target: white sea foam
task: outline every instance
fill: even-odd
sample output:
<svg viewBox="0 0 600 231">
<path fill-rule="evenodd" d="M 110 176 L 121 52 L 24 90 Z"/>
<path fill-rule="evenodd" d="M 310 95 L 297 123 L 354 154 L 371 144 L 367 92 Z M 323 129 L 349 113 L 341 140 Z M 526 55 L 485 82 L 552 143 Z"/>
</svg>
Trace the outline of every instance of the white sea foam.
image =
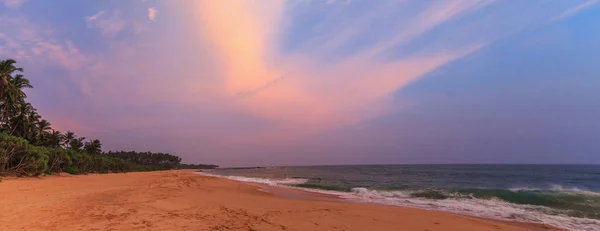
<svg viewBox="0 0 600 231">
<path fill-rule="evenodd" d="M 564 215 L 553 209 L 541 206 L 513 204 L 497 199 L 478 199 L 452 198 L 441 200 L 436 200 L 424 198 L 410 197 L 411 191 L 382 191 L 370 190 L 363 188 L 354 188 L 351 193 L 343 196 L 343 198 L 356 201 L 383 204 L 410 207 L 433 210 L 437 210 L 487 218 L 528 222 L 541 223 L 563 228 L 576 231 L 600 231 L 600 220 L 571 217 Z"/>
<path fill-rule="evenodd" d="M 276 185 L 293 185 L 306 183 L 309 179 L 299 178 L 294 178 L 274 179 L 260 178 L 256 178 L 237 176 L 225 176 L 207 173 L 205 172 L 198 172 L 198 174 L 208 176 L 210 176 L 229 179 L 242 182 L 257 183 L 275 186 Z"/>
<path fill-rule="evenodd" d="M 579 188 L 575 187 L 566 188 L 561 185 L 556 185 L 556 184 L 551 186 L 551 190 L 556 191 L 558 191 L 566 193 L 570 193 L 583 194 L 593 196 L 600 196 L 600 193 L 598 192 L 594 192 Z"/>
<path fill-rule="evenodd" d="M 354 188 L 349 192 L 343 192 L 315 189 L 297 188 L 306 191 L 339 196 L 340 198 L 358 202 L 372 203 L 443 211 L 473 216 L 496 219 L 526 222 L 530 222 L 546 224 L 575 231 L 600 231 L 600 220 L 571 217 L 562 214 L 554 209 L 542 206 L 513 204 L 497 199 L 482 199 L 450 198 L 442 200 L 438 200 L 416 197 L 412 197 L 411 194 L 418 191 L 382 191 L 372 190 L 365 188 Z M 224 176 L 207 173 L 200 173 L 198 174 L 229 179 L 244 182 L 258 183 L 275 186 L 289 187 L 292 185 L 306 183 L 309 179 L 295 178 L 277 179 L 255 178 L 236 176 Z M 585 191 L 583 190 L 567 189 L 557 186 L 553 186 L 556 191 L 569 191 L 584 193 L 598 193 Z M 525 190 L 538 190 L 534 189 L 515 188 L 514 191 Z"/>
<path fill-rule="evenodd" d="M 556 184 L 550 185 L 550 187 L 546 188 L 542 188 L 520 187 L 516 187 L 508 189 L 514 192 L 523 191 L 552 191 L 564 193 L 581 194 L 593 196 L 600 196 L 600 193 L 598 192 L 589 191 L 581 188 L 573 187 L 565 187 L 561 185 Z"/>
</svg>

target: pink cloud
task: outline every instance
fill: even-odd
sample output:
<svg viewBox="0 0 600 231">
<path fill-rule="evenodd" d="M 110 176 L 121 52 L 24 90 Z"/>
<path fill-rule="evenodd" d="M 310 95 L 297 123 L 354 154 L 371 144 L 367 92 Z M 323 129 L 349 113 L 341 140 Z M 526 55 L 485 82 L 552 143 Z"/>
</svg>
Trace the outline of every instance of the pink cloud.
<svg viewBox="0 0 600 231">
<path fill-rule="evenodd" d="M 148 16 L 149 20 L 154 21 L 155 21 L 156 17 L 156 16 L 158 12 L 155 8 L 148 8 Z"/>
<path fill-rule="evenodd" d="M 2 0 L 4 1 L 0 1 L 1 2 L 3 2 L 6 7 L 11 8 L 16 8 L 22 5 L 23 3 L 27 1 L 28 0 Z"/>
<path fill-rule="evenodd" d="M 41 28 L 33 24 L 21 17 L 4 17 L 0 16 L 0 29 L 9 32 L 12 36 L 0 36 L 0 41 L 4 42 L 4 47 L 0 47 L 0 55 L 11 57 L 22 60 L 34 61 L 43 64 L 57 65 L 65 68 L 71 71 L 74 71 L 80 68 L 91 59 L 80 53 L 74 44 L 70 41 L 60 41 L 55 38 L 52 30 Z M 4 25 L 9 28 L 3 28 Z"/>
<path fill-rule="evenodd" d="M 381 103 L 393 91 L 404 86 L 420 76 L 444 64 L 475 50 L 471 48 L 388 62 L 379 61 L 372 56 L 390 47 L 403 42 L 462 12 L 478 6 L 478 4 L 466 2 L 460 5 L 448 4 L 436 7 L 420 16 L 422 19 L 411 25 L 415 29 L 402 30 L 393 38 L 374 45 L 372 49 L 343 59 L 317 71 L 309 53 L 281 56 L 275 53 L 270 45 L 276 38 L 283 5 L 278 1 L 267 2 L 263 7 L 244 5 L 243 1 L 236 4 L 226 4 L 214 1 L 206 1 L 195 6 L 198 17 L 196 25 L 216 48 L 217 58 L 220 62 L 223 81 L 222 91 L 223 97 L 232 97 L 239 93 L 262 89 L 258 93 L 236 100 L 233 104 L 234 110 L 238 110 L 300 128 L 320 129 L 351 124 L 380 115 L 386 109 Z M 267 88 L 261 87 L 279 79 Z"/>
<path fill-rule="evenodd" d="M 389 110 L 388 97 L 394 91 L 407 85 L 430 71 L 477 50 L 481 44 L 444 50 L 423 52 L 402 59 L 385 61 L 377 58 L 377 54 L 395 44 L 400 44 L 457 15 L 476 8 L 479 4 L 456 5 L 449 3 L 435 7 L 418 17 L 423 20 L 408 24 L 409 31 L 399 30 L 394 36 L 376 43 L 364 50 L 342 58 L 323 67 L 313 57 L 328 51 L 328 47 L 317 47 L 307 52 L 281 54 L 275 45 L 281 36 L 283 27 L 281 23 L 285 4 L 279 0 L 268 0 L 255 4 L 245 1 L 224 2 L 218 1 L 195 1 L 181 6 L 173 11 L 164 13 L 193 14 L 182 18 L 194 21 L 182 21 L 186 29 L 177 35 L 177 42 L 173 43 L 173 35 L 165 35 L 163 39 L 168 46 L 145 46 L 145 39 L 133 46 L 112 45 L 114 57 L 99 60 L 78 73 L 81 89 L 95 105 L 111 105 L 115 103 L 140 106 L 162 103 L 176 105 L 191 110 L 206 110 L 245 115 L 270 121 L 269 128 L 253 133 L 254 142 L 263 139 L 285 139 L 358 123 L 382 115 Z M 236 139 L 233 131 L 227 139 L 242 142 L 250 142 L 248 135 Z M 106 17 L 100 13 L 89 17 L 89 22 L 96 22 Z M 150 121 L 161 121 L 151 115 L 143 115 Z M 346 36 L 356 36 L 359 32 L 349 32 Z M 370 21 L 375 14 L 360 20 Z M 105 70 L 112 70 L 108 78 Z M 348 40 L 331 38 L 342 42 Z"/>
</svg>

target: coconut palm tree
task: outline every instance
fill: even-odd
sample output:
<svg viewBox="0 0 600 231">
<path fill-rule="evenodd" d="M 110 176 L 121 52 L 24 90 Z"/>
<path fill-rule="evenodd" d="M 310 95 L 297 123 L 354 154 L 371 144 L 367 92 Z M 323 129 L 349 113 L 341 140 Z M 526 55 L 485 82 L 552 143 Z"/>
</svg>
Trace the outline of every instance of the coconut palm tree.
<svg viewBox="0 0 600 231">
<path fill-rule="evenodd" d="M 46 146 L 52 147 L 55 148 L 60 147 L 60 146 L 64 139 L 64 135 L 59 131 L 54 130 L 52 129 L 47 135 L 47 142 Z"/>
<path fill-rule="evenodd" d="M 63 145 L 64 147 L 68 149 L 70 144 L 73 139 L 75 139 L 75 134 L 73 132 L 69 131 L 68 131 L 64 134 Z"/>
<path fill-rule="evenodd" d="M 4 131 L 13 134 L 18 127 L 24 127 L 23 124 L 19 124 L 18 122 L 24 122 L 24 116 L 18 113 L 30 106 L 32 105 L 25 105 L 25 99 L 27 96 L 23 90 L 26 88 L 32 88 L 32 86 L 27 78 L 20 74 L 12 75 L 16 72 L 20 72 L 23 70 L 14 66 L 16 61 L 10 59 L 6 60 L 0 61 L 0 118 L 3 123 L 3 127 Z M 16 116 L 21 116 L 16 121 L 14 120 Z M 21 108 L 22 104 L 25 108 Z"/>
<path fill-rule="evenodd" d="M 7 91 L 13 91 L 15 92 L 11 92 L 16 96 L 21 99 L 23 99 L 27 98 L 27 96 L 23 91 L 24 88 L 33 88 L 33 86 L 31 85 L 29 80 L 22 75 L 21 74 L 17 74 L 14 78 L 9 78 L 8 81 L 8 87 Z"/>
<path fill-rule="evenodd" d="M 83 140 L 85 140 L 85 137 L 80 137 L 72 139 L 69 143 L 70 148 L 76 150 L 81 150 L 84 146 Z"/>
<path fill-rule="evenodd" d="M 33 88 L 28 79 L 27 79 L 22 75 L 18 74 L 13 78 L 8 77 L 8 84 L 5 89 L 4 96 L 4 108 L 5 118 L 11 118 L 19 106 L 20 105 L 25 103 L 25 99 L 27 96 L 25 92 L 24 93 L 24 88 Z"/>
<path fill-rule="evenodd" d="M 17 98 L 13 95 L 8 96 L 8 92 L 12 90 L 14 94 L 14 87 L 10 87 L 13 77 L 14 72 L 22 72 L 23 70 L 22 68 L 18 68 L 13 65 L 17 62 L 11 59 L 1 60 L 0 63 L 0 121 L 4 125 L 6 125 L 8 118 L 10 107 L 11 105 L 15 105 Z M 24 79 L 21 75 L 20 80 Z"/>
<path fill-rule="evenodd" d="M 43 145 L 45 142 L 44 138 L 46 138 L 46 134 L 53 128 L 50 127 L 51 123 L 44 119 L 40 119 L 42 120 L 37 121 L 36 126 L 37 124 L 37 129 L 36 133 L 37 137 L 37 144 L 39 145 Z"/>
<path fill-rule="evenodd" d="M 9 126 L 5 129 L 11 132 L 8 134 L 15 135 L 21 137 L 27 138 L 32 124 L 28 117 L 31 113 L 31 112 L 35 110 L 30 103 L 22 103 L 15 109 L 12 119 L 11 117 L 7 125 Z"/>
<path fill-rule="evenodd" d="M 13 65 L 17 62 L 16 61 L 12 59 L 8 59 L 6 60 L 1 60 L 0 63 L 0 98 L 1 100 L 4 96 L 6 87 L 8 86 L 8 82 L 9 78 L 11 78 L 13 73 L 18 72 L 22 72 L 23 70 L 22 68 L 18 68 Z"/>
<path fill-rule="evenodd" d="M 27 132 L 23 137 L 27 139 L 31 144 L 37 143 L 38 133 L 37 125 L 41 117 L 37 112 L 35 108 L 31 108 L 33 109 L 28 112 L 27 119 Z"/>
<path fill-rule="evenodd" d="M 102 145 L 99 140 L 96 139 L 89 142 L 86 142 L 84 147 L 85 151 L 89 153 L 90 154 L 101 154 L 101 145 Z"/>
</svg>

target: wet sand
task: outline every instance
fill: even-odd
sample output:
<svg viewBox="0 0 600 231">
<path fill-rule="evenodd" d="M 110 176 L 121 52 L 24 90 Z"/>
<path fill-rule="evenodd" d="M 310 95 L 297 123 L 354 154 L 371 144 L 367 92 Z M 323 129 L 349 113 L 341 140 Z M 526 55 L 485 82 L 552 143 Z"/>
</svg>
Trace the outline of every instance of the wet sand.
<svg viewBox="0 0 600 231">
<path fill-rule="evenodd" d="M 179 230 L 347 230 L 404 230 L 427 231 L 490 231 L 559 230 L 545 225 L 496 221 L 434 211 L 380 205 L 345 202 L 330 196 L 284 188 L 270 188 L 211 177 L 201 176 L 189 170 L 141 173 L 111 174 L 98 174 L 82 176 L 73 176 L 7 179 L 0 183 L 0 230 Z"/>
</svg>

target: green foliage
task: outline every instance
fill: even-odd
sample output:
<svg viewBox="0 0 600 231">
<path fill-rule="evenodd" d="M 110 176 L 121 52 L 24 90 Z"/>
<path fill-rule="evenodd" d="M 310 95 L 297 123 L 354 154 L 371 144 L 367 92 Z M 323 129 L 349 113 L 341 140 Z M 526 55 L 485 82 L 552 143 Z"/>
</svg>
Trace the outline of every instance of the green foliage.
<svg viewBox="0 0 600 231">
<path fill-rule="evenodd" d="M 24 100 L 28 97 L 22 89 L 33 88 L 28 79 L 22 75 L 23 69 L 15 67 L 16 61 L 11 59 L 0 60 L 0 175 L 30 176 L 34 175 L 59 173 L 63 171 L 72 174 L 103 173 L 115 172 L 148 171 L 188 168 L 215 168 L 215 165 L 182 165 L 180 157 L 166 153 L 159 153 L 126 151 L 103 153 L 101 140 L 94 139 L 84 142 L 86 137 L 77 137 L 74 133 L 69 131 L 65 133 L 52 129 L 50 122 L 42 118 L 31 104 Z"/>
<path fill-rule="evenodd" d="M 8 134 L 0 134 L 0 174 L 4 175 L 10 173 L 17 175 L 38 175 L 44 173 L 48 166 L 47 164 L 49 159 L 48 155 L 49 153 L 47 149 L 43 147 L 39 147 L 31 145 L 25 140 L 21 138 L 7 135 Z"/>
<path fill-rule="evenodd" d="M 52 173 L 61 172 L 64 166 L 71 166 L 72 162 L 70 157 L 65 149 L 59 148 L 50 148 L 52 149 L 48 149 L 49 155 L 48 168 L 48 172 Z"/>
<path fill-rule="evenodd" d="M 101 145 L 102 145 L 99 140 L 96 139 L 89 142 L 86 142 L 84 146 L 84 150 L 88 153 L 93 154 L 101 154 L 102 150 L 101 149 Z"/>
<path fill-rule="evenodd" d="M 69 166 L 65 168 L 65 171 L 66 173 L 74 175 L 79 174 L 79 170 L 75 167 L 71 166 Z"/>
<path fill-rule="evenodd" d="M 69 141 L 69 143 L 70 149 L 77 150 L 81 150 L 84 146 L 83 139 L 84 141 L 85 137 L 80 137 L 78 138 L 74 138 Z"/>
<path fill-rule="evenodd" d="M 122 151 L 114 152 L 110 151 L 104 155 L 124 160 L 133 164 L 141 166 L 152 166 L 153 169 L 159 170 L 172 169 L 179 165 L 181 161 L 180 157 L 166 153 L 137 152 L 133 151 Z"/>
<path fill-rule="evenodd" d="M 45 172 L 48 168 L 49 156 L 49 152 L 47 148 L 38 146 L 28 145 L 28 150 L 25 155 L 24 175 L 39 175 Z"/>
<path fill-rule="evenodd" d="M 213 165 L 200 165 L 180 164 L 181 158 L 177 156 L 166 153 L 160 153 L 125 151 L 102 153 L 89 153 L 84 149 L 79 150 L 71 148 L 67 149 L 60 147 L 48 147 L 31 145 L 28 141 L 22 138 L 8 135 L 4 133 L 0 133 L 0 175 L 33 176 L 43 174 L 52 174 L 62 172 L 66 172 L 70 174 L 105 173 L 114 173 L 136 171 L 153 171 L 173 169 L 192 169 L 215 168 L 219 166 Z"/>
</svg>

